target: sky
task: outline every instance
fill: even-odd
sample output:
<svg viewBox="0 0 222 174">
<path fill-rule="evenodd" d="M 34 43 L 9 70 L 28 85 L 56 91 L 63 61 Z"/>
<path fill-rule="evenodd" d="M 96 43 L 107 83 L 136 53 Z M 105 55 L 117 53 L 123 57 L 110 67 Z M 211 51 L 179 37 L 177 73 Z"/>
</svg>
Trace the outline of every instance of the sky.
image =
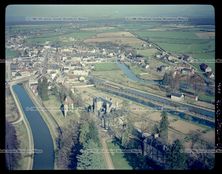
<svg viewBox="0 0 222 174">
<path fill-rule="evenodd" d="M 8 16 L 9 17 L 122 17 L 145 16 L 171 16 L 202 17 L 210 17 L 214 18 L 214 10 L 213 6 L 209 5 L 10 5 L 6 7 L 6 20 Z"/>
</svg>

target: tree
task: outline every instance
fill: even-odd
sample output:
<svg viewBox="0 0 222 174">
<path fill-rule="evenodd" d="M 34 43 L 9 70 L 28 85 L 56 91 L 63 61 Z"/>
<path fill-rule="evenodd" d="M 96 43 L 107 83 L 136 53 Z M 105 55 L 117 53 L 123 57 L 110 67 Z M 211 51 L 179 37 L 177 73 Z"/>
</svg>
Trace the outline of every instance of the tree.
<svg viewBox="0 0 222 174">
<path fill-rule="evenodd" d="M 37 90 L 39 95 L 42 100 L 48 100 L 49 96 L 48 98 L 48 83 L 46 78 L 44 76 L 43 78 L 38 80 L 38 85 Z"/>
<path fill-rule="evenodd" d="M 81 144 L 85 144 L 83 143 L 86 142 L 88 138 L 89 128 L 89 124 L 86 122 L 84 123 L 80 126 L 80 130 L 79 141 Z"/>
<path fill-rule="evenodd" d="M 168 146 L 169 147 L 166 155 L 167 159 L 166 168 L 169 169 L 180 170 L 187 169 L 187 157 L 185 153 L 183 153 L 184 149 L 184 148 L 181 142 L 178 139 L 174 141 L 172 145 Z"/>
<path fill-rule="evenodd" d="M 161 117 L 161 119 L 159 128 L 160 132 L 160 136 L 165 143 L 169 142 L 168 141 L 168 129 L 169 123 L 168 119 L 167 114 L 164 110 L 161 114 L 162 119 Z"/>
<path fill-rule="evenodd" d="M 81 144 L 85 144 L 83 143 L 87 141 L 90 139 L 92 139 L 95 143 L 99 144 L 99 135 L 98 130 L 96 126 L 94 121 L 92 120 L 84 120 L 80 127 L 80 131 L 79 140 Z"/>
<path fill-rule="evenodd" d="M 155 124 L 152 129 L 152 133 L 155 134 L 160 132 L 159 128 L 157 124 Z"/>
<path fill-rule="evenodd" d="M 78 161 L 77 165 L 77 169 L 104 169 L 105 167 L 104 158 L 103 160 L 103 155 L 101 155 L 101 153 L 96 152 L 99 148 L 97 143 L 96 143 L 91 139 L 88 140 L 88 141 L 84 143 L 83 149 L 81 150 L 81 154 L 77 156 Z"/>
<path fill-rule="evenodd" d="M 126 147 L 130 147 L 131 146 L 130 141 L 130 134 L 132 136 L 134 128 L 133 127 L 132 123 L 128 122 L 124 131 L 122 134 L 121 138 L 121 142 L 122 146 Z"/>
<path fill-rule="evenodd" d="M 190 132 L 191 146 L 191 150 L 193 148 L 195 144 L 199 141 L 199 136 L 200 138 L 201 134 L 199 131 L 192 131 Z"/>
<path fill-rule="evenodd" d="M 57 130 L 59 130 L 59 134 L 57 140 L 56 138 L 57 148 L 55 152 L 55 153 L 57 161 L 57 167 L 60 169 L 68 169 L 66 168 L 72 169 L 76 169 L 76 164 L 77 159 L 76 158 L 80 148 L 79 147 L 78 140 L 79 130 L 79 126 L 77 122 L 75 121 L 71 121 L 65 126 L 63 125 L 62 127 Z M 62 133 L 61 131 L 62 128 Z"/>
<path fill-rule="evenodd" d="M 8 150 L 17 150 L 19 147 L 20 146 L 17 138 L 16 131 L 13 125 L 7 121 L 6 122 L 6 130 L 5 145 L 5 149 Z M 16 169 L 16 168 L 18 165 L 18 161 L 21 157 L 21 154 L 19 153 L 6 153 L 5 157 L 6 159 L 6 165 L 7 169 L 12 170 Z"/>
</svg>

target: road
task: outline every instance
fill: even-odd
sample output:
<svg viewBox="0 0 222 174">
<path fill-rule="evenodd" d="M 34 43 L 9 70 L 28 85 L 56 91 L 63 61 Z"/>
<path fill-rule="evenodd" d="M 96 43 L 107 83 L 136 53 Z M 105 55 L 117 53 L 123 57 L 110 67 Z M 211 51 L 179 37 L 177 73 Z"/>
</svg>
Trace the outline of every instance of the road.
<svg viewBox="0 0 222 174">
<path fill-rule="evenodd" d="M 100 140 L 103 150 L 103 152 L 106 152 L 104 153 L 103 154 L 107 165 L 107 169 L 115 169 L 113 165 L 113 164 L 109 151 L 109 149 L 106 143 L 106 138 L 104 134 L 103 136 L 104 132 L 102 132 L 101 128 L 99 131 Z"/>
<path fill-rule="evenodd" d="M 104 153 L 103 153 L 107 168 L 108 169 L 112 170 L 115 169 L 110 155 L 109 150 L 109 149 L 106 143 L 107 137 L 106 132 L 104 132 L 104 129 L 100 127 L 99 122 L 100 122 L 98 118 L 97 119 L 96 115 L 93 114 L 93 118 L 95 122 L 99 133 L 99 137 L 101 145 L 102 145 L 102 149 Z"/>
</svg>

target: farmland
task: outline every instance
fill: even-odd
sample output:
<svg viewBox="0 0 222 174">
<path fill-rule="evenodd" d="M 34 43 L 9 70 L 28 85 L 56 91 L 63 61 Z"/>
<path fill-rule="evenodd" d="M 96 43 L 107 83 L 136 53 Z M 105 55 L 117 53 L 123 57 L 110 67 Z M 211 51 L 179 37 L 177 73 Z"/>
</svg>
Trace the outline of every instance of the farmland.
<svg viewBox="0 0 222 174">
<path fill-rule="evenodd" d="M 157 52 L 158 54 L 158 50 L 153 48 L 149 48 L 151 49 L 137 50 L 137 54 L 139 54 L 146 57 L 151 57 L 155 55 Z"/>
<path fill-rule="evenodd" d="M 95 65 L 95 71 L 108 71 L 119 70 L 119 69 L 115 63 L 98 63 L 96 64 Z"/>
<path fill-rule="evenodd" d="M 132 34 L 128 32 L 108 32 L 106 33 L 102 33 L 98 34 L 95 36 L 91 38 L 84 40 L 85 43 L 96 43 L 109 42 L 120 45 L 127 45 L 136 48 L 141 47 L 141 45 L 145 43 L 141 40 L 137 38 Z"/>
</svg>

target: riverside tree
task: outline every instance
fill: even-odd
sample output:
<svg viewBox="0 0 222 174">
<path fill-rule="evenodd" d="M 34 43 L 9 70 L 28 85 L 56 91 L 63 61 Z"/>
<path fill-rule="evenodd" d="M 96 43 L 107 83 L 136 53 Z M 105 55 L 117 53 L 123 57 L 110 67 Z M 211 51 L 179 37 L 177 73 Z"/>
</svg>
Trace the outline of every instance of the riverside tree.
<svg viewBox="0 0 222 174">
<path fill-rule="evenodd" d="M 181 142 L 178 139 L 174 141 L 172 145 L 168 146 L 168 149 L 166 157 L 167 161 L 166 166 L 167 169 L 182 170 L 187 168 L 187 159 L 186 161 L 187 157 L 186 154 L 182 151 L 184 151 L 184 148 Z"/>
<path fill-rule="evenodd" d="M 105 167 L 104 159 L 102 154 L 98 152 L 99 147 L 97 143 L 96 143 L 91 139 L 88 140 L 88 141 L 84 143 L 83 149 L 81 150 L 81 154 L 77 156 L 78 161 L 77 168 L 78 169 L 104 169 Z"/>
<path fill-rule="evenodd" d="M 159 129 L 160 133 L 160 136 L 165 143 L 169 142 L 168 141 L 168 129 L 169 123 L 168 119 L 167 114 L 164 110 L 161 114 L 161 118 L 162 116 L 160 123 Z"/>
<path fill-rule="evenodd" d="M 48 94 L 48 83 L 46 77 L 42 77 L 44 78 L 38 80 L 38 87 L 37 88 L 38 94 L 42 100 L 48 100 L 49 99 Z"/>
</svg>

